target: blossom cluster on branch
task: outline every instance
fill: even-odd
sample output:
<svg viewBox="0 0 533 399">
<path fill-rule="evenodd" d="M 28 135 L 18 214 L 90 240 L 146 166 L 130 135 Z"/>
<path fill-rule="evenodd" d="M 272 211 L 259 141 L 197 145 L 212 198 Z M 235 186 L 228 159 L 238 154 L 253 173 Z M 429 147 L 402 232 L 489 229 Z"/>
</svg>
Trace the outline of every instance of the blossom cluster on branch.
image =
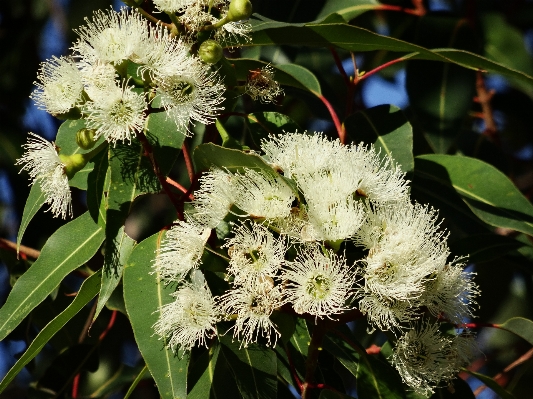
<svg viewBox="0 0 533 399">
<path fill-rule="evenodd" d="M 153 266 L 155 271 L 168 283 L 178 284 L 174 302 L 163 307 L 155 331 L 174 348 L 188 350 L 217 334 L 216 322 L 234 319 L 233 336 L 244 346 L 258 342 L 274 346 L 281 333 L 270 317 L 285 306 L 291 307 L 296 314 L 334 320 L 347 311 L 357 309 L 366 316 L 371 330 L 391 331 L 397 340 L 392 361 L 405 382 L 420 393 L 430 393 L 437 386 L 450 381 L 460 368 L 466 365 L 474 352 L 473 336 L 466 331 L 460 334 L 440 332 L 438 318 L 459 324 L 471 316 L 478 290 L 460 259 L 448 260 L 447 234 L 441 229 L 435 209 L 410 201 L 408 183 L 399 167 L 390 156 L 362 144 L 345 146 L 320 134 L 288 133 L 263 141 L 264 158 L 273 168 L 263 170 L 245 169 L 235 172 L 215 167 L 205 174 L 185 221 L 179 221 L 167 232 Z M 203 250 L 213 251 L 227 260 L 226 277 L 230 287 L 224 294 L 213 296 L 201 272 Z M 220 247 L 211 249 L 208 238 L 220 224 L 227 224 L 231 230 Z M 355 260 L 347 253 L 355 248 L 363 255 Z"/>
</svg>

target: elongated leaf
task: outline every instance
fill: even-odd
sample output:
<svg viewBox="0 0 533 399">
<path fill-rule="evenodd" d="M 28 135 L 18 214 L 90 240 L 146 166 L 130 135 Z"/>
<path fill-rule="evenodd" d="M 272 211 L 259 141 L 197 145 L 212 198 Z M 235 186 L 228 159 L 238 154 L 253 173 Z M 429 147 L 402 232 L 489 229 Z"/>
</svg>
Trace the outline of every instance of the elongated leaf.
<svg viewBox="0 0 533 399">
<path fill-rule="evenodd" d="M 18 279 L 4 305 L 0 310 L 0 340 L 4 339 L 24 318 L 56 288 L 66 275 L 86 262 L 93 256 L 100 246 L 104 238 L 103 228 L 94 222 L 87 211 L 81 216 L 58 229 L 48 240 L 42 249 L 40 256 L 27 272 Z"/>
<path fill-rule="evenodd" d="M 475 93 L 475 72 L 450 63 L 437 63 L 430 61 L 411 60 L 407 62 L 406 75 L 406 87 L 409 98 L 409 102 L 419 124 L 422 128 L 427 140 L 435 153 L 447 153 L 454 143 L 458 135 L 460 128 L 472 105 L 472 99 Z M 427 48 L 452 47 L 470 51 L 476 51 L 478 46 L 473 30 L 464 19 L 429 15 L 420 19 L 417 25 L 416 43 Z"/>
<path fill-rule="evenodd" d="M 498 73 L 508 77 L 516 79 L 527 85 L 533 85 L 533 77 L 478 55 L 462 50 L 442 48 L 430 50 L 395 38 L 380 35 L 362 28 L 341 23 L 293 24 L 274 22 L 264 22 L 260 31 L 255 31 L 251 42 L 243 45 L 261 45 L 288 44 L 324 47 L 328 48 L 332 46 L 355 52 L 382 50 L 404 53 L 401 59 L 421 59 L 446 62 L 452 62 L 467 68 Z"/>
<path fill-rule="evenodd" d="M 116 252 L 116 259 L 113 259 L 113 263 L 110 268 L 106 268 L 105 263 L 103 268 L 102 277 L 101 290 L 98 299 L 97 308 L 93 320 L 95 320 L 103 307 L 109 299 L 118 285 L 122 277 L 124 266 L 136 243 L 136 242 L 127 235 L 124 230 L 124 226 L 122 226 L 114 240 L 114 249 Z"/>
<path fill-rule="evenodd" d="M 37 183 L 32 186 L 25 205 L 17 237 L 17 252 L 19 248 L 24 234 L 30 222 L 35 215 L 45 202 L 45 197 L 41 189 L 40 184 Z"/>
<path fill-rule="evenodd" d="M 358 365 L 360 358 L 359 354 L 347 343 L 335 337 L 326 337 L 324 341 L 324 348 L 329 352 L 335 356 L 341 363 L 353 376 L 357 376 Z"/>
<path fill-rule="evenodd" d="M 266 139 L 270 135 L 275 135 L 282 134 L 285 132 L 295 132 L 301 129 L 292 119 L 285 115 L 277 112 L 259 112 L 255 113 L 249 114 L 247 116 L 248 125 L 250 129 L 252 138 L 254 142 L 259 147 L 262 139 Z"/>
<path fill-rule="evenodd" d="M 488 376 L 478 373 L 465 369 L 463 371 L 473 376 L 481 381 L 488 387 L 494 391 L 502 399 L 515 399 L 515 396 L 506 390 L 501 386 L 492 378 Z"/>
<path fill-rule="evenodd" d="M 317 17 L 317 20 L 322 19 L 333 13 L 336 13 L 342 16 L 345 21 L 348 22 L 366 11 L 378 9 L 382 8 L 382 4 L 374 0 L 327 0 L 323 8 Z"/>
<path fill-rule="evenodd" d="M 497 13 L 485 13 L 481 19 L 485 41 L 485 45 L 484 52 L 486 57 L 514 69 L 522 71 L 533 77 L 533 59 L 526 48 L 523 33 L 512 25 L 508 23 L 505 17 Z M 533 97 L 533 89 L 530 85 L 525 85 L 519 80 L 511 79 L 511 82 L 519 88 L 523 90 L 531 97 Z"/>
<path fill-rule="evenodd" d="M 402 383 L 398 374 L 389 364 L 372 356 L 364 354 L 362 355 L 358 365 L 356 378 L 358 395 L 362 398 L 368 397 L 370 398 L 405 399 L 405 392 Z"/>
<path fill-rule="evenodd" d="M 244 168 L 251 169 L 275 176 L 279 176 L 258 154 L 248 154 L 239 150 L 225 148 L 209 143 L 203 144 L 197 147 L 194 152 L 193 157 L 197 171 L 206 170 L 213 166 L 221 168 L 225 168 L 231 172 L 243 172 Z"/>
<path fill-rule="evenodd" d="M 515 317 L 508 320 L 504 324 L 499 325 L 499 328 L 513 333 L 519 336 L 527 341 L 533 346 L 533 321 L 523 318 L 519 317 Z"/>
<path fill-rule="evenodd" d="M 174 121 L 164 112 L 157 112 L 149 115 L 146 125 L 146 136 L 153 148 L 154 154 L 159 166 L 161 172 L 165 177 L 169 173 L 172 167 L 180 153 L 181 148 L 187 133 L 185 129 L 178 130 Z"/>
<path fill-rule="evenodd" d="M 416 158 L 415 174 L 434 180 L 445 186 L 452 187 L 469 207 L 481 220 L 490 225 L 513 229 L 533 236 L 533 205 L 528 201 L 505 175 L 491 165 L 477 159 L 459 156 L 437 155 L 423 155 Z"/>
<path fill-rule="evenodd" d="M 187 394 L 187 370 L 190 357 L 184 353 L 179 355 L 166 348 L 166 341 L 154 335 L 153 325 L 158 321 L 160 307 L 174 300 L 170 294 L 175 290 L 172 286 L 163 284 L 157 273 L 153 273 L 152 265 L 159 247 L 162 233 L 158 233 L 139 243 L 135 248 L 130 256 L 124 271 L 123 279 L 125 304 L 133 329 L 134 335 L 140 351 L 158 387 L 160 395 L 165 399 L 185 398 Z"/>
<path fill-rule="evenodd" d="M 108 157 L 108 151 L 104 151 L 94 158 L 94 167 L 87 179 L 87 206 L 93 220 L 104 226 L 106 221 L 106 214 L 105 210 L 107 205 L 106 198 L 108 197 L 103 194 L 109 191 L 110 173 L 108 173 L 109 168 Z"/>
<path fill-rule="evenodd" d="M 275 352 L 272 349 L 261 346 L 255 344 L 240 348 L 240 342 L 232 342 L 232 338 L 227 335 L 220 338 L 222 345 L 221 351 L 232 371 L 240 391 L 242 397 L 246 399 L 270 399 L 276 397 L 277 387 L 277 364 Z"/>
<path fill-rule="evenodd" d="M 9 384 L 23 368 L 27 364 L 37 355 L 51 338 L 73 317 L 88 303 L 95 297 L 99 290 L 100 286 L 100 271 L 89 277 L 81 286 L 76 296 L 70 305 L 43 328 L 35 338 L 24 353 L 6 375 L 0 384 L 0 394 Z"/>
<path fill-rule="evenodd" d="M 319 81 L 313 73 L 307 69 L 299 65 L 293 64 L 285 64 L 277 66 L 277 68 L 282 71 L 286 73 L 292 77 L 296 80 L 304 87 L 309 91 L 316 95 L 321 94 L 321 89 Z"/>
<path fill-rule="evenodd" d="M 373 143 L 377 149 L 381 150 L 382 154 L 392 156 L 401 166 L 404 172 L 412 171 L 414 167 L 413 148 L 413 132 L 412 127 L 403 113 L 399 108 L 393 105 L 381 105 L 350 115 L 345 122 L 346 131 L 350 138 L 355 144 L 361 141 L 365 143 Z"/>
<path fill-rule="evenodd" d="M 454 256 L 468 256 L 468 261 L 472 263 L 478 263 L 498 258 L 505 255 L 510 252 L 526 245 L 510 237 L 509 237 L 492 234 L 482 234 L 478 235 L 472 235 L 458 241 L 453 241 L 449 243 L 450 250 Z"/>
</svg>

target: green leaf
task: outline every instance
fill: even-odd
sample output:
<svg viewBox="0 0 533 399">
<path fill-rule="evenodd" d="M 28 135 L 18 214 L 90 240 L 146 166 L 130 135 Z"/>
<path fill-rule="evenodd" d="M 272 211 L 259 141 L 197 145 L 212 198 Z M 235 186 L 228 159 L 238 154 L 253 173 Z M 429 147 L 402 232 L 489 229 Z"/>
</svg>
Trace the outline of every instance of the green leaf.
<svg viewBox="0 0 533 399">
<path fill-rule="evenodd" d="M 370 355 L 362 354 L 358 365 L 356 377 L 358 395 L 362 398 L 382 398 L 393 399 L 391 398 L 405 399 L 405 392 L 400 378 L 397 372 L 393 369 L 391 365 Z"/>
<path fill-rule="evenodd" d="M 515 317 L 508 320 L 502 324 L 499 325 L 498 328 L 508 331 L 517 335 L 525 340 L 533 346 L 533 321 L 523 318 L 519 317 Z"/>
<path fill-rule="evenodd" d="M 510 237 L 491 234 L 480 234 L 478 235 L 472 235 L 457 241 L 453 241 L 449 243 L 450 250 L 454 256 L 468 256 L 468 262 L 473 263 L 478 263 L 498 258 L 507 254 L 507 253 L 527 245 Z"/>
<path fill-rule="evenodd" d="M 222 146 L 225 148 L 231 148 L 240 150 L 243 148 L 242 147 L 238 141 L 231 137 L 231 136 L 219 119 L 217 119 L 215 123 L 215 125 L 219 134 L 222 139 Z"/>
<path fill-rule="evenodd" d="M 278 69 L 286 73 L 292 77 L 301 84 L 300 85 L 317 96 L 321 94 L 321 89 L 320 84 L 318 80 L 314 74 L 306 68 L 296 64 L 283 64 L 277 66 L 277 70 Z"/>
<path fill-rule="evenodd" d="M 276 66 L 272 65 L 269 63 L 252 59 L 232 59 L 231 61 L 235 68 L 238 80 L 245 81 L 250 71 L 255 70 L 259 70 L 269 65 L 274 71 L 274 78 L 279 84 L 295 87 L 307 91 L 311 91 L 316 95 L 321 93 L 320 85 L 314 74 L 307 69 L 298 65 L 292 64 L 287 64 Z"/>
<path fill-rule="evenodd" d="M 414 167 L 413 150 L 413 129 L 409 122 L 401 110 L 397 107 L 393 105 L 381 105 L 350 115 L 345 122 L 346 131 L 353 143 L 358 143 L 362 141 L 365 143 L 374 143 L 376 149 L 381 150 L 382 154 L 392 156 L 401 167 L 404 172 L 408 172 L 412 171 Z"/>
<path fill-rule="evenodd" d="M 45 202 L 45 197 L 42 191 L 39 183 L 37 183 L 32 185 L 30 192 L 26 201 L 17 237 L 17 252 L 19 248 L 24 234 L 30 222 L 35 215 Z"/>
<path fill-rule="evenodd" d="M 406 87 L 411 108 L 415 114 L 417 122 L 421 125 L 427 140 L 435 153 L 447 153 L 454 143 L 460 132 L 460 128 L 472 105 L 472 99 L 475 93 L 475 72 L 450 63 L 436 63 L 432 61 L 423 61 L 413 60 L 407 62 L 406 77 Z M 444 47 L 453 47 L 464 50 L 476 51 L 478 46 L 472 29 L 465 19 L 427 15 L 418 21 L 416 43 L 427 48 Z"/>
<path fill-rule="evenodd" d="M 327 336 L 324 340 L 324 348 L 329 352 L 335 356 L 340 362 L 353 376 L 357 376 L 357 372 L 359 360 L 360 356 L 349 344 L 341 340 L 336 337 L 331 337 Z"/>
<path fill-rule="evenodd" d="M 229 335 L 220 337 L 222 354 L 226 360 L 231 369 L 242 397 L 246 399 L 270 399 L 276 397 L 277 387 L 277 365 L 276 354 L 272 349 L 262 346 L 254 344 L 240 348 L 240 342 L 233 342 Z"/>
<path fill-rule="evenodd" d="M 354 52 L 360 52 L 382 50 L 404 53 L 400 58 L 404 60 L 413 59 L 421 59 L 445 62 L 452 62 L 467 68 L 497 73 L 516 79 L 529 86 L 533 86 L 533 77 L 480 56 L 467 51 L 444 48 L 430 50 L 395 38 L 380 35 L 366 29 L 341 23 L 327 23 L 291 24 L 272 21 L 274 22 L 263 22 L 260 30 L 254 31 L 251 42 L 242 44 L 257 46 L 290 44 L 300 46 L 337 47 Z"/>
<path fill-rule="evenodd" d="M 73 317 L 87 304 L 96 296 L 100 288 L 100 273 L 98 272 L 86 279 L 81 286 L 76 296 L 70 305 L 62 312 L 51 321 L 41 330 L 27 349 L 5 376 L 0 384 L 0 392 L 2 392 L 23 368 L 27 364 L 36 356 L 53 336 Z"/>
<path fill-rule="evenodd" d="M 18 279 L 4 305 L 0 310 L 0 340 L 4 339 L 22 320 L 58 286 L 65 276 L 92 258 L 100 246 L 104 238 L 103 228 L 94 222 L 88 212 L 82 215 L 58 229 L 48 240 L 42 249 L 40 256 L 27 272 Z"/>
<path fill-rule="evenodd" d="M 165 399 L 185 398 L 187 394 L 187 372 L 189 360 L 188 354 L 183 353 L 177 354 L 166 347 L 166 340 L 154 335 L 153 325 L 157 322 L 159 315 L 159 309 L 164 305 L 174 300 L 170 294 L 174 292 L 174 288 L 160 280 L 158 273 L 153 273 L 152 265 L 160 244 L 162 233 L 158 233 L 141 242 L 135 247 L 129 258 L 124 271 L 123 282 L 125 304 L 133 329 L 134 335 L 140 351 L 158 387 L 160 395 Z"/>
<path fill-rule="evenodd" d="M 492 166 L 478 159 L 460 156 L 442 155 L 423 155 L 415 158 L 415 174 L 434 180 L 445 186 L 451 187 L 455 190 L 476 216 L 489 225 L 516 230 L 533 236 L 533 206 L 504 174 Z"/>
<path fill-rule="evenodd" d="M 174 121 L 167 116 L 166 112 L 158 112 L 149 114 L 146 124 L 146 136 L 153 148 L 154 156 L 158 163 L 161 172 L 165 177 L 170 171 L 180 153 L 187 132 L 185 130 L 178 130 Z M 150 163 L 145 163 L 152 169 Z"/>
<path fill-rule="evenodd" d="M 486 57 L 501 64 L 516 70 L 522 71 L 528 75 L 533 76 L 533 59 L 527 50 L 523 33 L 518 29 L 508 23 L 506 18 L 502 15 L 494 12 L 495 13 L 485 13 L 481 18 L 485 42 L 484 52 Z M 522 81 L 511 77 L 511 82 L 520 89 L 524 90 L 530 97 L 533 97 L 533 88 L 529 85 L 524 85 Z"/>
<path fill-rule="evenodd" d="M 503 399 L 515 399 L 515 396 L 506 390 L 501 386 L 492 378 L 488 376 L 478 373 L 472 371 L 467 369 L 462 369 L 462 371 L 467 373 L 473 376 L 481 381 L 488 387 L 492 390 Z"/>
<path fill-rule="evenodd" d="M 295 132 L 301 129 L 291 118 L 283 114 L 276 112 L 258 112 L 256 113 L 248 114 L 247 117 L 248 125 L 250 129 L 252 139 L 257 146 L 260 146 L 262 140 L 268 138 L 269 135 L 277 135 L 284 134 L 284 132 Z"/>
<path fill-rule="evenodd" d="M 111 296 L 118 285 L 122 277 L 124 266 L 132 251 L 136 243 L 136 242 L 127 235 L 124 230 L 124 226 L 122 226 L 113 241 L 113 250 L 116 251 L 113 256 L 110 264 L 104 264 L 101 280 L 101 289 L 93 321 L 97 318 L 100 312 Z"/>
<path fill-rule="evenodd" d="M 239 150 L 224 148 L 211 143 L 199 145 L 194 151 L 193 158 L 197 171 L 207 170 L 213 166 L 226 169 L 231 172 L 237 172 L 241 173 L 246 169 L 253 169 L 276 177 L 280 177 L 260 156 L 254 153 L 249 154 Z"/>
<path fill-rule="evenodd" d="M 205 351 L 195 364 L 190 368 L 189 375 L 193 376 L 194 382 L 188 381 L 192 388 L 187 397 L 190 399 L 195 398 L 200 399 L 209 398 L 213 389 L 213 380 L 216 375 L 215 370 L 220 351 L 220 345 L 217 341 L 209 350 Z M 193 375 L 201 373 L 198 377 Z M 216 393 L 212 396 L 217 397 Z"/>
<path fill-rule="evenodd" d="M 106 197 L 103 193 L 109 191 L 110 174 L 109 172 L 108 151 L 103 151 L 93 159 L 94 166 L 87 179 L 87 206 L 93 220 L 103 226 L 105 226 L 106 218 L 105 208 L 106 208 Z"/>
<path fill-rule="evenodd" d="M 317 17 L 318 21 L 334 13 L 338 14 L 347 22 L 353 19 L 367 11 L 383 8 L 382 4 L 374 0 L 327 0 L 323 8 Z"/>
</svg>

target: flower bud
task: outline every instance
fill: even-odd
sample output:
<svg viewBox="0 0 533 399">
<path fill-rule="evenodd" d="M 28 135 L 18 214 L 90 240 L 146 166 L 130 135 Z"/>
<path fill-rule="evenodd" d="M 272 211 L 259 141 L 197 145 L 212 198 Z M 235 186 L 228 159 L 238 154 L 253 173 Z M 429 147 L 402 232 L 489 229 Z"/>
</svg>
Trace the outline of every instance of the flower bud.
<svg viewBox="0 0 533 399">
<path fill-rule="evenodd" d="M 212 64 L 217 63 L 221 58 L 223 54 L 223 50 L 221 45 L 217 41 L 213 40 L 205 40 L 200 46 L 198 51 L 198 55 L 205 63 Z"/>
<path fill-rule="evenodd" d="M 67 155 L 59 154 L 59 158 L 64 166 L 65 173 L 69 179 L 73 177 L 78 171 L 84 168 L 88 161 L 83 154 L 77 154 Z"/>
<path fill-rule="evenodd" d="M 242 20 L 247 19 L 251 16 L 252 12 L 252 3 L 248 0 L 232 0 L 229 7 L 228 13 L 226 17 L 227 21 L 233 22 Z"/>
<path fill-rule="evenodd" d="M 95 133 L 95 129 L 91 129 L 83 128 L 76 133 L 76 142 L 79 147 L 85 150 L 92 149 L 90 148 L 94 147 L 95 142 L 94 137 Z"/>
</svg>

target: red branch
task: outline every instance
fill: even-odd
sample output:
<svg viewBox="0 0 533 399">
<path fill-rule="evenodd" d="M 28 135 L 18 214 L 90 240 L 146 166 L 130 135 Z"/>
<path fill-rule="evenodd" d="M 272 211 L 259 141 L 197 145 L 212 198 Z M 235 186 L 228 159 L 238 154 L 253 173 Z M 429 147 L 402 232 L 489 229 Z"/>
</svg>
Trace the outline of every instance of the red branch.
<svg viewBox="0 0 533 399">
<path fill-rule="evenodd" d="M 313 95 L 314 93 L 324 104 L 328 110 L 332 118 L 334 124 L 336 128 L 340 141 L 340 142 L 344 144 L 346 139 L 346 135 L 344 127 L 340 122 L 340 121 L 332 105 L 331 104 L 323 95 L 313 91 Z"/>
<path fill-rule="evenodd" d="M 189 150 L 186 144 L 185 140 L 182 145 L 182 150 L 185 162 L 189 177 L 191 183 L 193 182 L 195 174 L 193 165 Z"/>
<path fill-rule="evenodd" d="M 408 59 L 409 58 L 403 57 L 396 59 L 388 62 L 377 67 L 367 72 L 363 75 L 359 77 L 358 81 L 360 81 L 390 66 L 404 61 Z"/>
<path fill-rule="evenodd" d="M 175 187 L 179 190 L 183 192 L 191 201 L 194 200 L 194 196 L 189 192 L 190 191 L 169 177 L 167 175 L 166 180 L 166 182 L 171 185 Z"/>
</svg>

